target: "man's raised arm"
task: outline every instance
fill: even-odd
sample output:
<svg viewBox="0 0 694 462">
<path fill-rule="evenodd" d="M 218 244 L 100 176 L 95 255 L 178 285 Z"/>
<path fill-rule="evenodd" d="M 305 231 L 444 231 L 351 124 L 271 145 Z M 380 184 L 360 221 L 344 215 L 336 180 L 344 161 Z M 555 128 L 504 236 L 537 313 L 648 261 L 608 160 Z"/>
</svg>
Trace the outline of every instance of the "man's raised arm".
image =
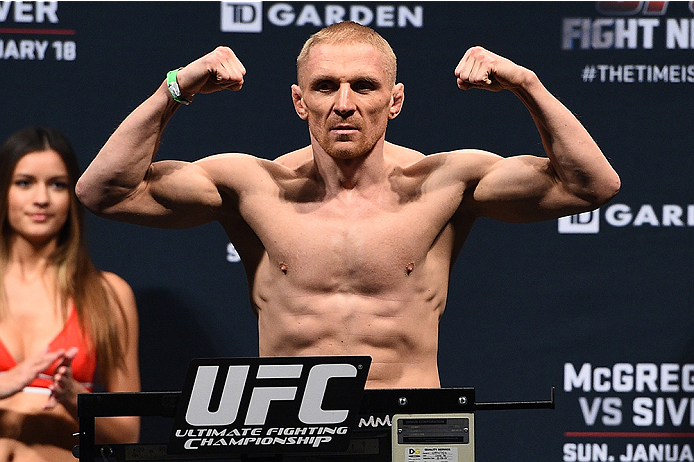
<svg viewBox="0 0 694 462">
<path fill-rule="evenodd" d="M 147 225 L 172 227 L 189 226 L 209 221 L 211 210 L 222 202 L 217 189 L 202 167 L 194 163 L 171 161 L 153 162 L 164 127 L 180 105 L 190 101 L 198 93 L 209 93 L 225 89 L 240 90 L 244 82 L 245 69 L 231 49 L 224 47 L 218 48 L 174 73 L 146 100 L 127 117 L 112 135 L 82 175 L 76 186 L 76 194 L 84 205 L 98 215 Z M 174 82 L 174 88 L 170 90 L 169 84 Z"/>
<path fill-rule="evenodd" d="M 513 91 L 529 110 L 540 133 L 547 157 L 519 156 L 500 159 L 490 163 L 473 191 L 473 201 L 480 214 L 507 221 L 531 221 L 549 219 L 594 209 L 608 201 L 617 193 L 620 187 L 620 179 L 588 132 L 569 110 L 548 91 L 533 72 L 506 59 L 479 47 L 473 47 L 467 51 L 455 70 L 458 86 L 462 89 L 476 88 L 498 91 L 505 89 Z"/>
</svg>

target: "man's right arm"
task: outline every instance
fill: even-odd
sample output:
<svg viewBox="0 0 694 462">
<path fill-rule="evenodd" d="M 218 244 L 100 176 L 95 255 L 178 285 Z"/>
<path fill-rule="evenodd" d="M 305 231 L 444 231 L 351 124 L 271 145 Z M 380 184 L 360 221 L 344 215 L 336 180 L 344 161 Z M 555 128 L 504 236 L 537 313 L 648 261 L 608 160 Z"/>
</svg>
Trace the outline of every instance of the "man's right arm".
<svg viewBox="0 0 694 462">
<path fill-rule="evenodd" d="M 96 214 L 114 219 L 158 227 L 185 227 L 198 225 L 212 220 L 214 211 L 222 202 L 218 189 L 204 168 L 195 163 L 172 161 L 153 162 L 165 126 L 180 105 L 170 94 L 167 85 L 164 81 L 157 91 L 133 111 L 115 131 L 83 174 L 76 185 L 76 192 L 81 202 Z M 225 89 L 238 90 L 242 87 L 245 70 L 231 49 L 221 46 L 178 71 L 177 79 L 183 99 L 191 99 L 196 93 L 209 93 Z"/>
</svg>

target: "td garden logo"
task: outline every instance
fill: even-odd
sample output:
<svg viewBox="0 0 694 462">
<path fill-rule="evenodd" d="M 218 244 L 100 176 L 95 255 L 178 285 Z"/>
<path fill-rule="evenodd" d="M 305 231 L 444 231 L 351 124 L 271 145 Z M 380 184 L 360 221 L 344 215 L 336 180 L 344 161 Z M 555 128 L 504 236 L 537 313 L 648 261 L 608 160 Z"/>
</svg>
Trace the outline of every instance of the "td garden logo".
<svg viewBox="0 0 694 462">
<path fill-rule="evenodd" d="M 633 206 L 625 204 L 614 204 L 605 208 L 570 216 L 563 217 L 558 219 L 558 233 L 563 234 L 596 234 L 600 232 L 601 224 L 619 228 L 628 227 L 694 228 L 694 204 L 683 205 L 673 204 L 664 204 L 660 206 L 649 204 L 643 204 L 639 206 Z"/>
<path fill-rule="evenodd" d="M 424 6 L 403 2 L 389 4 L 366 2 L 359 4 L 342 5 L 323 2 L 302 3 L 298 2 L 262 2 L 258 0 L 246 1 L 221 1 L 220 28 L 221 32 L 244 33 L 262 33 L 264 24 L 275 27 L 283 27 L 292 26 L 297 27 L 310 26 L 321 27 L 347 20 L 355 21 L 363 25 L 380 28 L 422 28 L 424 24 Z"/>
<path fill-rule="evenodd" d="M 558 232 L 561 234 L 598 234 L 600 225 L 599 209 L 593 211 L 559 218 L 558 223 Z"/>
</svg>

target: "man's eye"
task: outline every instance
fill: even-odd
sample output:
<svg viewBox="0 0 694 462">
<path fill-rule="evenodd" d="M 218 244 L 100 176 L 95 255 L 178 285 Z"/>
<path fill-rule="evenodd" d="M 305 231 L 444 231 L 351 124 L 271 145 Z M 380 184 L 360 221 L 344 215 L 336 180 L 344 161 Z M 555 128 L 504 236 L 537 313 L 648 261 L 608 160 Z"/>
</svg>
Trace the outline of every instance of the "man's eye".
<svg viewBox="0 0 694 462">
<path fill-rule="evenodd" d="M 362 82 L 358 82 L 353 85 L 353 87 L 354 91 L 361 92 L 365 92 L 370 91 L 374 89 L 374 85 L 370 82 L 364 81 Z"/>
<path fill-rule="evenodd" d="M 333 90 L 335 86 L 329 82 L 322 82 L 316 85 L 316 90 L 322 92 L 328 92 Z"/>
</svg>

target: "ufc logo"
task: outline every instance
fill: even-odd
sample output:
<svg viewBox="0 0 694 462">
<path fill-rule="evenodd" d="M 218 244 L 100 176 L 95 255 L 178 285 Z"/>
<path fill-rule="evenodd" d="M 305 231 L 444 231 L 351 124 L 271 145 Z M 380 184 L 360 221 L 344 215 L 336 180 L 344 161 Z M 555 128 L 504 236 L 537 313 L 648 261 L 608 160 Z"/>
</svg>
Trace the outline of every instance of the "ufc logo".
<svg viewBox="0 0 694 462">
<path fill-rule="evenodd" d="M 236 422 L 241 404 L 247 385 L 250 365 L 229 365 L 218 409 L 212 413 L 209 409 L 212 392 L 220 366 L 198 366 L 185 418 L 187 423 L 194 426 L 227 426 Z M 357 377 L 357 368 L 350 364 L 316 364 L 310 369 L 298 413 L 299 420 L 306 424 L 337 424 L 347 420 L 349 410 L 323 410 L 321 406 L 330 378 Z M 265 425 L 270 405 L 274 401 L 296 401 L 298 386 L 260 386 L 265 379 L 300 379 L 303 369 L 303 364 L 260 364 L 253 384 L 248 407 L 243 425 Z"/>
</svg>

